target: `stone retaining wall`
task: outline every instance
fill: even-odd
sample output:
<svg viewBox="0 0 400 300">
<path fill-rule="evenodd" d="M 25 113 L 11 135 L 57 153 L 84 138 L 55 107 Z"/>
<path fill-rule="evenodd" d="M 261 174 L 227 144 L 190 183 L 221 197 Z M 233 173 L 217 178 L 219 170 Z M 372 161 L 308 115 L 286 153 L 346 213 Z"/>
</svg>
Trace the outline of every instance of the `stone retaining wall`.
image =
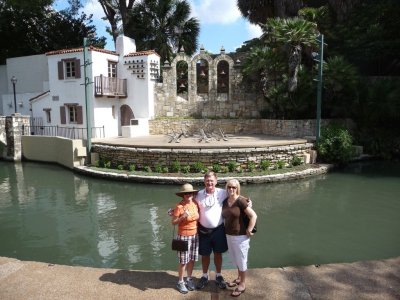
<svg viewBox="0 0 400 300">
<path fill-rule="evenodd" d="M 315 136 L 316 129 L 316 120 L 286 120 L 264 119 L 158 119 L 149 121 L 150 133 L 152 135 L 161 135 L 176 132 L 180 132 L 183 130 L 189 133 L 195 134 L 199 134 L 199 130 L 202 128 L 206 131 L 218 130 L 220 128 L 227 134 L 265 134 L 271 136 L 276 136 L 295 137 L 302 138 L 306 136 Z M 340 122 L 347 128 L 351 129 L 353 126 L 351 121 L 347 120 L 341 120 Z M 338 120 L 332 120 L 326 119 L 321 121 L 321 126 L 325 126 L 333 121 L 338 122 Z"/>
<path fill-rule="evenodd" d="M 304 144 L 285 146 L 261 148 L 223 149 L 150 149 L 123 147 L 95 144 L 92 147 L 92 152 L 96 152 L 100 161 L 107 162 L 111 162 L 112 166 L 123 165 L 126 170 L 131 165 L 135 165 L 137 170 L 149 167 L 153 170 L 157 165 L 170 168 L 175 161 L 179 162 L 181 166 L 185 166 L 200 162 L 206 167 L 211 169 L 214 164 L 218 164 L 221 166 L 227 166 L 229 162 L 234 161 L 243 170 L 247 170 L 249 162 L 253 162 L 257 168 L 262 160 L 269 160 L 271 163 L 271 167 L 275 165 L 277 161 L 281 160 L 288 164 L 291 162 L 294 156 L 298 156 L 307 164 L 310 160 L 310 156 L 313 156 L 312 151 L 313 144 L 308 143 Z"/>
</svg>

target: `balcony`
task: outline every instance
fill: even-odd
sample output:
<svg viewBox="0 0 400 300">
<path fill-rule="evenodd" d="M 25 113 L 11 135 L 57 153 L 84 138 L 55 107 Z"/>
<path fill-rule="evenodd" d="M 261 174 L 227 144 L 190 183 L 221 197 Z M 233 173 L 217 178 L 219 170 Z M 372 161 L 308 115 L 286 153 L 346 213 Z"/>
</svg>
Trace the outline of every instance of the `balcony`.
<svg viewBox="0 0 400 300">
<path fill-rule="evenodd" d="M 113 97 L 126 98 L 127 96 L 127 80 L 125 79 L 120 79 L 112 77 L 106 77 L 102 75 L 94 77 L 95 81 L 95 97 L 102 97 L 100 96 Z"/>
</svg>

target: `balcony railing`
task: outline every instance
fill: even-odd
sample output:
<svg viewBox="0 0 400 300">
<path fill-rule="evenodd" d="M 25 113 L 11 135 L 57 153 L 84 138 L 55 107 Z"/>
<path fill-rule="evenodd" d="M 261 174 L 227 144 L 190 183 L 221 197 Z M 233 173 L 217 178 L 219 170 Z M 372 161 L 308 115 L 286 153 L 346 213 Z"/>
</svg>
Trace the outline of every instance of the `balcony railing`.
<svg viewBox="0 0 400 300">
<path fill-rule="evenodd" d="M 95 96 L 97 97 L 101 96 L 114 97 L 127 97 L 127 80 L 125 79 L 120 79 L 113 77 L 106 77 L 101 75 L 99 76 L 95 76 Z"/>
</svg>

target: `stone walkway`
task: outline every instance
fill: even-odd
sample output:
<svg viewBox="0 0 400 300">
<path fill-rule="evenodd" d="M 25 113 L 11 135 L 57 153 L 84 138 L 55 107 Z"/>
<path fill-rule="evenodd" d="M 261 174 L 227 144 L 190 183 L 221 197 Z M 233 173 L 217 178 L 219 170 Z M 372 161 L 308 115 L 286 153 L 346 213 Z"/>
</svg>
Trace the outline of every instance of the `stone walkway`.
<svg viewBox="0 0 400 300">
<path fill-rule="evenodd" d="M 148 271 L 78 267 L 67 266 L 25 261 L 0 256 L 0 299 L 5 300 L 32 299 L 50 300 L 57 299 L 194 299 L 233 299 L 230 295 L 232 289 L 223 290 L 217 289 L 213 281 L 203 290 L 190 292 L 182 296 L 175 288 L 177 277 L 177 271 L 164 271 L 160 270 Z M 367 300 L 391 300 L 400 299 L 400 257 L 390 259 L 340 264 L 331 264 L 316 266 L 252 269 L 248 271 L 248 279 L 246 291 L 238 299 L 303 300 L 319 299 L 334 300 L 342 299 Z M 235 278 L 236 270 L 224 270 L 223 274 L 228 281 Z M 195 271 L 194 275 L 196 280 L 201 276 L 200 271 Z"/>
</svg>

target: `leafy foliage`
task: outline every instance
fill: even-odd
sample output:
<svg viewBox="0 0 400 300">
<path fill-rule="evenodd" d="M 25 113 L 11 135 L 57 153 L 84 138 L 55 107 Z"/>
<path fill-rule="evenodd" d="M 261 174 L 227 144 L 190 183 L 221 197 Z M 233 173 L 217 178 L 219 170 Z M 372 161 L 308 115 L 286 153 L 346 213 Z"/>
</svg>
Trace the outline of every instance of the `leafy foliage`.
<svg viewBox="0 0 400 300">
<path fill-rule="evenodd" d="M 174 51 L 178 51 L 183 47 L 185 52 L 189 55 L 193 54 L 196 50 L 198 45 L 198 37 L 200 30 L 199 21 L 195 18 L 190 18 L 190 6 L 186 0 L 143 0 L 135 5 L 128 15 L 128 20 L 124 30 L 125 34 L 135 39 L 138 50 L 155 50 L 161 57 L 162 63 L 166 60 L 171 61 Z"/>
<path fill-rule="evenodd" d="M 49 51 L 74 47 L 82 47 L 84 37 L 88 37 L 90 44 L 102 48 L 105 46 L 105 37 L 97 38 L 95 30 L 95 26 L 91 25 L 92 21 L 91 17 L 83 13 L 78 16 L 67 10 L 59 13 L 47 6 L 34 6 L 35 2 L 30 5 L 13 5 L 5 1 L 0 1 L 0 40 L 6 41 L 0 49 L 0 63 L 5 63 L 6 58 L 39 54 L 42 54 Z"/>
<path fill-rule="evenodd" d="M 353 139 L 351 135 L 348 130 L 340 126 L 336 125 L 328 125 L 330 126 L 323 127 L 321 131 L 321 135 L 319 143 L 317 144 L 317 148 L 318 154 L 323 161 L 330 163 L 345 164 L 349 162 L 354 156 Z"/>
</svg>

